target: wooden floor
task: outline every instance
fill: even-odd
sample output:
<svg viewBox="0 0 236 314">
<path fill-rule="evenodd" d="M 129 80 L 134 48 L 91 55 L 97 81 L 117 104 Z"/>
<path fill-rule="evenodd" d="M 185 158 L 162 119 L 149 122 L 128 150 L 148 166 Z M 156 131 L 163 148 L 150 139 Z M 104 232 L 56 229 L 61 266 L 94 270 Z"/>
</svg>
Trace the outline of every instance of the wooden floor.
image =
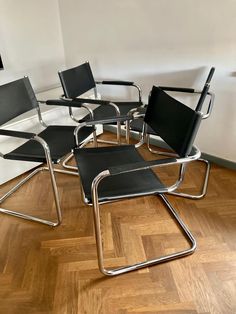
<svg viewBox="0 0 236 314">
<path fill-rule="evenodd" d="M 98 271 L 92 212 L 92 208 L 83 204 L 80 193 L 78 176 L 57 175 L 60 195 L 63 211 L 63 222 L 61 226 L 53 228 L 3 215 L 0 220 L 0 313 L 47 313 L 70 314 L 74 313 L 89 314 L 101 313 L 106 314 L 149 314 L 153 313 L 164 314 L 205 314 L 210 313 L 227 314 L 236 313 L 236 172 L 212 164 L 208 193 L 204 199 L 195 201 L 173 197 L 168 197 L 197 239 L 198 245 L 197 251 L 190 256 L 146 269 L 111 278 L 105 277 Z M 106 262 L 108 266 L 117 266 L 126 263 L 136 262 L 162 254 L 187 247 L 186 241 L 167 212 L 159 198 L 151 196 L 109 204 L 102 206 L 102 222 L 104 245 L 106 253 Z M 42 217 L 53 217 L 54 206 L 47 173 L 43 173 L 38 175 L 4 203 L 4 207 L 10 209 L 21 209 L 26 212 L 38 214 Z M 203 171 L 202 165 L 196 162 L 189 169 L 183 187 L 187 192 L 197 191 Z M 169 182 L 175 177 L 176 169 L 167 171 L 162 169 L 162 178 Z M 8 189 L 10 184 L 1 187 L 1 193 Z M 145 158 L 151 158 L 150 154 L 145 154 Z"/>
</svg>

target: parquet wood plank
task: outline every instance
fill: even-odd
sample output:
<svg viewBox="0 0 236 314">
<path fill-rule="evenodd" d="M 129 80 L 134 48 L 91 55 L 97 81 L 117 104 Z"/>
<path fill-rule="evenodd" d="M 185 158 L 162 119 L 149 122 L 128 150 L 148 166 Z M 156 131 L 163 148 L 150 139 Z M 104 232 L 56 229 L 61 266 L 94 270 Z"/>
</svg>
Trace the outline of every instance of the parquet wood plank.
<svg viewBox="0 0 236 314">
<path fill-rule="evenodd" d="M 0 313 L 13 314 L 132 314 L 236 314 L 236 172 L 212 164 L 207 197 L 201 200 L 190 200 L 167 196 L 196 237 L 198 244 L 197 250 L 193 255 L 164 264 L 112 278 L 104 277 L 98 270 L 92 208 L 83 204 L 80 192 L 79 177 L 64 175 L 56 175 L 63 212 L 63 224 L 55 229 L 4 215 L 0 215 Z M 128 262 L 136 262 L 162 254 L 180 249 L 189 245 L 159 199 L 154 196 L 150 196 L 102 205 L 101 217 L 106 261 L 107 266 L 120 266 Z M 22 209 L 28 213 L 37 213 L 41 217 L 53 218 L 53 199 L 47 174 L 41 172 L 4 203 L 4 207 L 11 209 Z M 200 163 L 193 163 L 188 169 L 183 187 L 187 192 L 195 191 L 200 184 L 204 170 Z M 176 166 L 167 171 L 163 168 L 160 175 L 167 182 L 173 182 L 177 172 Z M 142 148 L 141 153 L 148 159 L 156 158 Z M 8 189 L 16 180 L 1 187 L 1 194 Z"/>
</svg>

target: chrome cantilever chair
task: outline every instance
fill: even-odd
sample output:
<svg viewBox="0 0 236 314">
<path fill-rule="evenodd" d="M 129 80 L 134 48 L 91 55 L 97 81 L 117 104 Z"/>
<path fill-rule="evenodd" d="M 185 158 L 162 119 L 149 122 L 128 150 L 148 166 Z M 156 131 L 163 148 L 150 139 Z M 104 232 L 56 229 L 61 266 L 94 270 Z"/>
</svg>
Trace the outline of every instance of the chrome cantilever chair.
<svg viewBox="0 0 236 314">
<path fill-rule="evenodd" d="M 193 142 L 197 133 L 202 118 L 202 114 L 193 110 L 167 94 L 161 89 L 157 87 L 153 87 L 144 119 L 145 123 L 158 133 L 161 137 L 173 150 L 176 154 L 176 158 L 170 158 L 148 161 L 144 160 L 139 153 L 135 145 L 125 145 L 94 148 L 87 148 L 75 149 L 74 154 L 76 159 L 81 180 L 84 201 L 93 206 L 95 230 L 99 268 L 102 273 L 109 276 L 117 275 L 177 258 L 192 254 L 196 248 L 196 242 L 193 236 L 166 197 L 166 193 L 173 191 L 178 187 L 181 181 L 181 173 L 186 164 L 199 159 L 201 154 L 199 150 L 193 146 Z M 177 252 L 135 264 L 113 269 L 107 269 L 104 265 L 104 260 L 103 245 L 100 221 L 100 205 L 107 202 L 111 202 L 133 197 L 140 197 L 147 195 L 155 195 L 160 197 L 163 201 L 190 243 L 190 247 Z M 152 169 L 172 165 L 180 165 L 180 175 L 176 182 L 171 186 L 167 186 L 163 183 Z M 96 122 L 83 122 L 80 127 L 92 125 Z"/>
<path fill-rule="evenodd" d="M 196 106 L 195 111 L 202 111 L 202 110 L 208 95 L 208 104 L 207 109 L 203 116 L 203 119 L 206 119 L 210 116 L 214 102 L 214 94 L 209 91 L 210 87 L 210 84 L 216 68 L 212 67 L 209 72 L 202 91 L 198 91 L 192 88 L 169 87 L 163 86 L 158 86 L 165 91 L 182 93 L 197 94 L 200 96 Z M 143 143 L 147 143 L 147 148 L 153 153 L 160 155 L 175 156 L 175 153 L 165 151 L 155 150 L 150 146 L 150 139 L 151 135 L 157 136 L 158 134 L 149 126 L 144 123 L 143 117 L 145 114 L 145 108 L 140 108 L 138 118 L 133 120 L 130 124 L 130 130 L 137 132 L 141 135 L 139 143 L 136 143 L 137 147 L 143 144 Z M 205 165 L 205 171 L 203 183 L 199 194 L 190 194 L 176 191 L 171 193 L 172 194 L 183 197 L 194 199 L 200 199 L 206 195 L 209 178 L 210 168 L 210 164 L 208 160 L 201 158 L 197 160 Z M 183 171 L 182 176 L 182 180 L 183 182 L 185 173 Z"/>
<path fill-rule="evenodd" d="M 56 104 L 69 106 L 69 113 L 72 119 L 78 122 L 86 121 L 91 119 L 99 120 L 103 120 L 113 116 L 126 115 L 129 111 L 142 105 L 141 90 L 139 86 L 129 81 L 95 81 L 89 62 L 86 62 L 78 66 L 59 72 L 59 76 L 64 93 L 64 103 L 56 100 L 51 100 L 47 101 L 48 106 Z M 98 84 L 118 86 L 125 86 L 135 88 L 138 93 L 138 99 L 135 101 L 116 101 L 96 99 L 98 98 L 97 86 Z M 72 110 L 73 107 L 80 107 L 82 106 L 88 109 L 88 114 L 83 119 L 78 121 L 75 117 Z M 94 93 L 94 99 L 81 98 L 80 96 L 93 89 Z M 120 122 L 117 122 L 117 140 L 120 144 L 121 129 Z M 99 105 L 96 109 L 91 110 L 88 104 Z M 112 142 L 97 140 L 102 142 L 114 144 L 114 142 Z M 65 101 L 69 101 L 68 105 Z"/>
<path fill-rule="evenodd" d="M 0 155 L 2 158 L 10 160 L 29 161 L 42 163 L 46 163 L 46 166 L 39 166 L 31 172 L 22 180 L 8 192 L 0 198 L 0 203 L 2 203 L 25 183 L 37 173 L 42 170 L 48 170 L 50 175 L 56 210 L 56 221 L 51 221 L 14 211 L 0 208 L 0 212 L 25 219 L 45 224 L 51 226 L 56 226 L 60 224 L 62 219 L 58 192 L 54 172 L 78 175 L 77 173 L 53 168 L 53 164 L 58 164 L 76 145 L 74 134 L 76 130 L 75 126 L 52 125 L 47 127 L 42 118 L 39 105 L 36 98 L 28 77 L 23 78 L 0 86 L 0 126 L 24 113 L 33 109 L 37 112 L 40 124 L 45 129 L 38 134 L 5 129 L 0 129 L 0 135 L 5 136 L 19 138 L 27 140 L 24 144 L 8 153 Z M 77 146 L 85 140 L 88 136 L 94 132 L 94 127 L 87 128 L 89 129 L 84 128 L 77 138 Z"/>
</svg>

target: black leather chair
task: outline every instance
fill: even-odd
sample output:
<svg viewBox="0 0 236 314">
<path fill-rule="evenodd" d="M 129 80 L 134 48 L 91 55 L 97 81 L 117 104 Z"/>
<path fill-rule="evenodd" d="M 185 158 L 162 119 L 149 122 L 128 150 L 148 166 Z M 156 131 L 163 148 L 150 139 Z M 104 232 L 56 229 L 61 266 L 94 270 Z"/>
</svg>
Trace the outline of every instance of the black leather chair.
<svg viewBox="0 0 236 314">
<path fill-rule="evenodd" d="M 76 131 L 76 126 L 53 125 L 47 126 L 42 119 L 39 105 L 29 80 L 27 77 L 25 77 L 1 86 L 0 87 L 0 126 L 24 113 L 33 109 L 37 112 L 40 124 L 44 130 L 38 134 L 0 128 L 0 135 L 24 139 L 27 141 L 19 147 L 5 154 L 0 154 L 3 159 L 46 163 L 46 166 L 39 166 L 31 172 L 8 192 L 3 195 L 0 199 L 0 203 L 2 203 L 25 183 L 37 173 L 42 170 L 48 170 L 50 175 L 51 182 L 55 201 L 57 219 L 55 222 L 14 211 L 0 208 L 0 212 L 18 217 L 52 226 L 60 225 L 62 217 L 58 193 L 54 172 L 78 175 L 77 173 L 60 169 L 54 169 L 52 164 L 57 164 L 76 146 L 78 146 L 94 132 L 94 127 L 87 128 L 83 128 L 76 140 L 74 134 Z"/>
<path fill-rule="evenodd" d="M 139 86 L 129 81 L 95 81 L 89 62 L 86 62 L 78 66 L 59 72 L 59 76 L 64 93 L 64 97 L 61 101 L 55 100 L 49 100 L 45 103 L 49 105 L 60 105 L 69 107 L 69 113 L 72 119 L 78 122 L 88 121 L 89 119 L 102 120 L 107 119 L 114 116 L 125 115 L 132 109 L 136 108 L 142 105 L 141 90 Z M 98 84 L 118 86 L 125 86 L 135 88 L 138 93 L 138 99 L 135 101 L 114 101 L 97 99 L 97 86 Z M 82 107 L 87 108 L 88 114 L 81 120 L 76 119 L 73 113 L 73 107 Z M 94 99 L 81 98 L 81 95 L 92 90 L 94 91 Z M 120 122 L 117 122 L 117 139 L 120 144 L 121 133 Z M 88 104 L 99 105 L 96 109 L 91 110 Z M 114 142 L 100 141 L 114 144 Z"/>
<path fill-rule="evenodd" d="M 76 159 L 81 180 L 84 201 L 93 206 L 96 239 L 99 269 L 104 274 L 110 276 L 121 274 L 130 271 L 150 266 L 184 256 L 193 253 L 196 248 L 196 242 L 193 236 L 166 197 L 166 193 L 173 191 L 178 187 L 181 181 L 181 173 L 185 165 L 200 158 L 201 153 L 193 144 L 196 135 L 202 118 L 201 112 L 195 111 L 167 94 L 161 89 L 157 87 L 153 87 L 149 100 L 144 119 L 145 123 L 149 126 L 172 148 L 177 157 L 148 161 L 144 160 L 134 145 L 127 145 L 93 148 L 87 148 L 75 149 L 74 154 Z M 135 264 L 113 269 L 107 269 L 104 265 L 104 258 L 100 220 L 100 205 L 103 203 L 111 202 L 133 197 L 140 197 L 146 195 L 156 195 L 162 199 L 180 227 L 191 245 L 187 248 L 180 251 Z M 165 185 L 152 169 L 172 165 L 180 165 L 180 174 L 175 183 L 169 187 Z M 96 122 L 82 122 L 81 127 L 94 125 Z"/>
<path fill-rule="evenodd" d="M 210 116 L 214 102 L 214 94 L 209 91 L 210 87 L 210 84 L 216 68 L 212 67 L 209 72 L 203 88 L 201 91 L 191 88 L 170 87 L 162 86 L 158 86 L 163 90 L 169 92 L 173 92 L 189 94 L 195 94 L 200 96 L 196 105 L 195 111 L 202 111 L 206 100 L 209 100 L 207 109 L 203 115 L 203 119 L 206 119 Z M 146 142 L 149 150 L 153 153 L 161 155 L 174 156 L 175 154 L 171 152 L 164 151 L 153 149 L 150 145 L 150 138 L 152 135 L 157 136 L 158 134 L 149 126 L 145 125 L 143 118 L 145 114 L 145 107 L 139 109 L 138 118 L 133 120 L 130 124 L 130 131 L 138 132 L 140 135 L 140 141 L 135 145 L 139 146 Z M 208 160 L 201 158 L 197 161 L 204 164 L 206 169 L 202 186 L 200 194 L 192 194 L 181 192 L 176 191 L 171 194 L 194 199 L 199 199 L 205 196 L 207 189 L 209 178 L 210 168 L 210 164 Z M 185 173 L 182 173 L 182 180 L 184 180 Z"/>
</svg>

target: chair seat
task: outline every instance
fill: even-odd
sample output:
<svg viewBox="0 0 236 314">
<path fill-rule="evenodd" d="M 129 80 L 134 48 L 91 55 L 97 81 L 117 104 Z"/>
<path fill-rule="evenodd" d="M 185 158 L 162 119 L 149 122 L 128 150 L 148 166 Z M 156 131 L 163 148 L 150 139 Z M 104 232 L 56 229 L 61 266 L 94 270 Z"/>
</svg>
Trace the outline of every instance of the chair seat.
<svg viewBox="0 0 236 314">
<path fill-rule="evenodd" d="M 94 178 L 101 172 L 111 167 L 126 163 L 133 163 L 143 161 L 142 157 L 138 152 L 133 145 L 126 145 L 124 146 L 118 146 L 94 148 L 75 149 L 74 153 L 86 199 L 89 203 L 92 201 L 91 192 L 91 185 Z M 121 174 L 115 176 L 104 178 L 100 184 L 98 189 L 99 201 L 108 201 L 114 199 L 154 194 L 158 191 L 160 193 L 168 191 L 152 170 L 142 170 L 134 172 Z"/>
<path fill-rule="evenodd" d="M 74 134 L 75 126 L 58 126 L 48 126 L 45 130 L 38 134 L 38 136 L 44 139 L 47 143 L 50 149 L 51 156 L 53 163 L 58 163 L 62 157 L 68 154 L 75 147 Z M 41 144 L 34 140 L 30 140 L 9 153 L 5 154 L 3 158 L 7 159 L 27 161 L 38 162 L 46 162 L 44 150 Z M 87 128 L 82 128 L 79 133 L 79 143 L 81 143 L 95 130 L 91 127 Z"/>
<path fill-rule="evenodd" d="M 94 109 L 93 111 L 95 120 L 102 120 L 106 118 L 113 117 L 117 114 L 116 113 L 115 108 L 110 105 L 103 105 L 105 106 L 100 106 Z M 113 102 L 119 107 L 120 111 L 121 116 L 122 115 L 126 115 L 131 109 L 136 108 L 142 105 L 142 103 L 140 102 Z M 91 119 L 90 115 L 89 114 L 85 116 L 81 121 L 86 121 Z"/>
</svg>

